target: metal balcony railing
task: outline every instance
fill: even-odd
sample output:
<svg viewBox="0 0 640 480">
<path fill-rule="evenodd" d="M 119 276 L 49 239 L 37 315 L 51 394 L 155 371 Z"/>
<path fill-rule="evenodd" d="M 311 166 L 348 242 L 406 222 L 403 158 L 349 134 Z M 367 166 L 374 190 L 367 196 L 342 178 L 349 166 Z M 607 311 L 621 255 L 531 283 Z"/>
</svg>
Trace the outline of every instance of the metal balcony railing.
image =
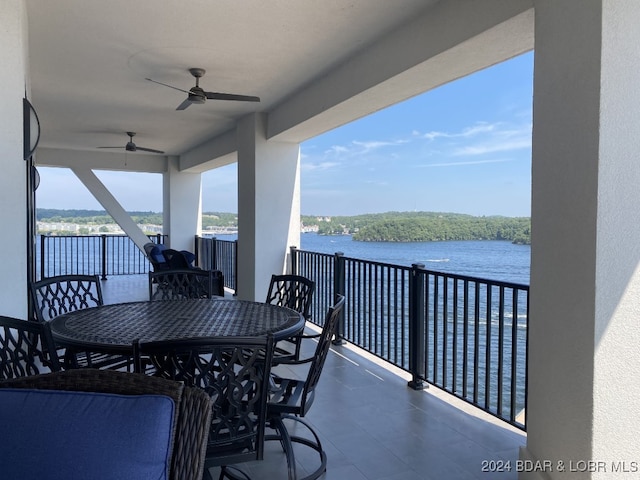
<svg viewBox="0 0 640 480">
<path fill-rule="evenodd" d="M 102 279 L 106 279 L 108 275 L 119 275 L 146 274 L 150 269 L 150 264 L 146 256 L 127 235 L 90 235 L 68 236 L 51 236 L 41 235 L 37 250 L 37 269 L 40 278 L 66 274 L 78 274 L 99 275 Z M 159 234 L 149 236 L 149 241 L 156 243 L 164 243 L 167 237 Z"/>
<path fill-rule="evenodd" d="M 198 266 L 207 270 L 218 270 L 222 271 L 224 278 L 224 285 L 235 292 L 237 288 L 237 280 L 236 276 L 237 268 L 237 240 L 231 241 L 214 238 L 195 236 L 195 252 Z"/>
<path fill-rule="evenodd" d="M 424 382 L 442 389 L 521 429 L 525 429 L 528 307 L 528 286 L 426 270 L 421 263 L 407 267 L 346 257 L 342 254 L 323 254 L 291 248 L 292 272 L 316 281 L 316 290 L 311 320 L 320 324 L 336 293 L 345 295 L 346 303 L 339 336 L 410 373 L 412 377 L 409 386 L 422 389 Z"/>
</svg>

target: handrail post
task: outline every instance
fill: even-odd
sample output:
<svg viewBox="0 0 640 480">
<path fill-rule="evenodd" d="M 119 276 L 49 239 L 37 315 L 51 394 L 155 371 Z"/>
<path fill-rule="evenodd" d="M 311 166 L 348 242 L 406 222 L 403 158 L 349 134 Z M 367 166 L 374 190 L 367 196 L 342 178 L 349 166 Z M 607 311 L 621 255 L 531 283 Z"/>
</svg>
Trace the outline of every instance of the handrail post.
<svg viewBox="0 0 640 480">
<path fill-rule="evenodd" d="M 40 279 L 44 279 L 45 277 L 45 244 L 46 236 L 42 234 L 40 237 L 40 243 L 41 241 L 40 250 Z"/>
<path fill-rule="evenodd" d="M 337 295 L 345 295 L 345 286 L 346 282 L 345 277 L 346 273 L 344 253 L 342 252 L 336 252 L 334 256 L 334 295 L 333 304 L 335 302 Z M 335 338 L 332 343 L 335 345 L 341 345 L 346 343 L 344 334 L 345 330 L 345 309 L 343 309 L 341 313 L 336 332 Z"/>
<path fill-rule="evenodd" d="M 195 266 L 200 266 L 199 255 L 201 238 L 196 234 L 194 240 L 194 248 L 195 262 Z"/>
<path fill-rule="evenodd" d="M 104 234 L 102 234 L 101 237 L 102 262 L 101 269 L 102 267 L 102 274 L 101 279 L 103 280 L 107 280 L 106 272 L 107 270 L 107 241 L 106 243 L 107 236 Z"/>
<path fill-rule="evenodd" d="M 213 236 L 210 240 L 210 270 L 222 270 L 218 266 L 218 248 L 217 250 L 218 245 L 217 238 Z"/>
<path fill-rule="evenodd" d="M 290 249 L 290 270 L 292 275 L 297 275 L 298 265 L 298 261 L 297 253 L 298 249 L 297 246 L 291 246 Z"/>
<path fill-rule="evenodd" d="M 234 293 L 233 296 L 237 296 L 238 294 L 237 288 L 238 284 L 238 240 L 236 240 L 238 239 L 234 240 L 234 247 L 235 255 L 233 255 L 233 268 L 235 279 L 234 289 Z"/>
<path fill-rule="evenodd" d="M 425 368 L 425 303 L 424 292 L 425 282 L 424 275 L 419 271 L 424 269 L 425 265 L 420 263 L 414 263 L 410 274 L 409 293 L 409 368 L 412 375 L 412 380 L 408 382 L 408 386 L 415 390 L 420 390 L 424 388 Z"/>
</svg>

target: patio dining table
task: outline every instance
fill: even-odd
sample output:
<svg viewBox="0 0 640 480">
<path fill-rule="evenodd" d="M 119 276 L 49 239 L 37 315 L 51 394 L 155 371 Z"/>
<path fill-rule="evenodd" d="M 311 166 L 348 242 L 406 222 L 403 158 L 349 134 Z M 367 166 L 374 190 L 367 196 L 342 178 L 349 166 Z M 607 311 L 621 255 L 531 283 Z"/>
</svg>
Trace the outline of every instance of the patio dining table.
<svg viewBox="0 0 640 480">
<path fill-rule="evenodd" d="M 106 353 L 130 353 L 135 339 L 144 342 L 189 338 L 220 336 L 257 336 L 272 334 L 276 341 L 291 337 L 304 329 L 305 321 L 302 315 L 292 309 L 258 302 L 224 299 L 189 299 L 166 301 L 148 301 L 105 305 L 76 311 L 61 315 L 51 321 L 51 330 L 56 343 L 61 346 Z"/>
</svg>

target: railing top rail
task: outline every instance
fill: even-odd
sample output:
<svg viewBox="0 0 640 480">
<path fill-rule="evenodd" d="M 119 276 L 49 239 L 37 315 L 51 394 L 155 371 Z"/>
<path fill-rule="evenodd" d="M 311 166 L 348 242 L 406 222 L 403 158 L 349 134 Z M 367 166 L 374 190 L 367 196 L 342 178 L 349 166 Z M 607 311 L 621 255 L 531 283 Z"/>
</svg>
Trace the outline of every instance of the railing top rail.
<svg viewBox="0 0 640 480">
<path fill-rule="evenodd" d="M 420 271 L 432 275 L 456 279 L 464 281 L 481 283 L 493 286 L 523 290 L 529 290 L 529 286 L 525 284 L 521 284 L 477 277 L 460 274 L 455 274 L 431 270 L 420 268 Z"/>
<path fill-rule="evenodd" d="M 111 237 L 127 237 L 127 234 L 111 233 L 98 233 L 96 234 L 87 234 L 59 235 L 55 235 L 39 234 L 40 236 L 48 238 L 71 237 L 69 238 L 86 237 L 94 237 L 99 238 L 104 236 Z M 156 235 L 150 235 L 154 237 Z"/>
<path fill-rule="evenodd" d="M 407 266 L 377 261 L 352 257 L 347 257 L 343 257 L 345 261 L 358 262 L 362 262 L 382 267 L 408 271 L 412 270 L 412 266 Z"/>
<path fill-rule="evenodd" d="M 457 279 L 463 281 L 482 283 L 493 286 L 523 290 L 529 290 L 529 285 L 489 279 L 466 275 L 432 270 L 420 267 L 420 271 L 426 274 L 448 278 Z M 376 266 L 387 268 L 393 268 L 398 270 L 411 271 L 414 267 L 383 262 L 340 255 L 345 261 L 366 263 Z M 295 249 L 299 253 L 311 254 L 316 256 L 333 257 L 337 254 L 320 253 L 307 250 Z"/>
<path fill-rule="evenodd" d="M 333 257 L 337 254 L 333 253 L 322 253 L 309 250 L 304 250 L 297 248 L 294 250 L 298 253 L 311 254 L 316 256 L 329 257 Z"/>
</svg>

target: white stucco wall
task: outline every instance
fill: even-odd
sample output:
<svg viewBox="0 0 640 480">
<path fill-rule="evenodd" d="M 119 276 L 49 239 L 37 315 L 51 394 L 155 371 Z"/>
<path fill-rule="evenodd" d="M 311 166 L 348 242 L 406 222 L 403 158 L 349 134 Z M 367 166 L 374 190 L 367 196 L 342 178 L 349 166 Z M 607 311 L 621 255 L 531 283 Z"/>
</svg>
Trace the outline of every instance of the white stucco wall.
<svg viewBox="0 0 640 480">
<path fill-rule="evenodd" d="M 640 277 L 637 268 L 640 261 L 640 197 L 638 190 L 640 167 L 637 160 L 640 99 L 637 89 L 640 68 L 639 35 L 640 2 L 629 0 L 537 0 L 536 5 L 536 38 L 532 186 L 532 249 L 529 356 L 528 441 L 524 458 L 551 462 L 554 468 L 543 475 L 522 473 L 519 478 L 584 479 L 617 478 L 614 464 L 637 462 L 640 455 L 636 437 L 640 426 L 640 416 L 637 410 L 640 387 L 638 380 L 640 343 L 639 310 Z"/>
<path fill-rule="evenodd" d="M 596 269 L 596 316 L 595 329 L 593 459 L 631 463 L 633 460 L 640 469 L 640 447 L 638 441 L 640 426 L 640 285 L 640 89 L 640 2 L 633 0 L 605 0 L 602 21 L 601 97 L 599 165 L 597 256 Z M 605 474 L 593 478 L 612 478 Z"/>
<path fill-rule="evenodd" d="M 167 171 L 163 177 L 163 219 L 164 233 L 169 235 L 169 244 L 172 249 L 194 251 L 195 235 L 201 231 L 202 220 L 201 187 L 201 173 L 180 172 L 178 168 L 179 157 L 169 156 Z"/>
<path fill-rule="evenodd" d="M 22 0 L 3 0 L 0 17 L 0 56 L 2 67 L 0 78 L 0 154 L 0 167 L 2 171 L 0 178 L 0 224 L 3 233 L 0 237 L 0 263 L 2 267 L 2 283 L 0 287 L 0 314 L 26 319 L 27 309 L 26 220 L 26 165 L 23 159 L 23 99 L 27 85 L 27 25 L 26 10 Z"/>
<path fill-rule="evenodd" d="M 299 144 L 266 140 L 265 116 L 261 114 L 251 114 L 242 119 L 238 125 L 238 220 L 239 224 L 238 251 L 238 298 L 262 301 L 266 296 L 269 281 L 272 274 L 285 273 L 288 247 L 300 245 L 300 193 Z"/>
</svg>

